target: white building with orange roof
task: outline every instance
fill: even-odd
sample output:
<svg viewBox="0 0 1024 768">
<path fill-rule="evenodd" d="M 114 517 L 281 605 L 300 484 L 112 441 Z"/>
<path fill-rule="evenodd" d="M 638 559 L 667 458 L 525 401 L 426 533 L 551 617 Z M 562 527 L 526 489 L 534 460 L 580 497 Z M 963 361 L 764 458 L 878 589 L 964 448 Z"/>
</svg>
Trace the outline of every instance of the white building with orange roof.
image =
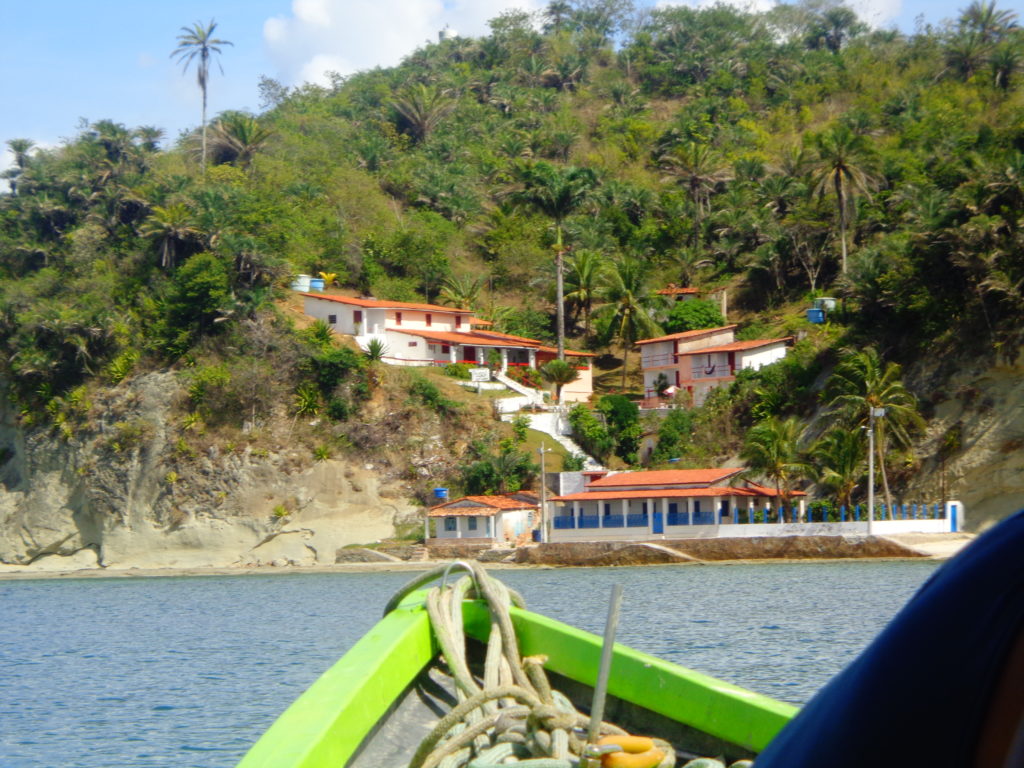
<svg viewBox="0 0 1024 768">
<path fill-rule="evenodd" d="M 428 514 L 428 520 L 434 523 L 434 532 L 427 542 L 445 543 L 455 539 L 469 540 L 475 543 L 505 544 L 510 545 L 524 544 L 532 538 L 531 533 L 539 517 L 539 501 L 536 493 L 525 491 L 498 495 L 475 495 L 458 498 L 433 507 Z"/>
<path fill-rule="evenodd" d="M 670 396 L 679 391 L 689 392 L 694 406 L 702 405 L 711 389 L 734 382 L 738 371 L 746 369 L 756 370 L 783 358 L 792 342 L 792 337 L 739 341 L 735 340 L 736 324 L 716 328 L 687 331 L 639 341 L 645 393 L 641 407 L 650 408 L 659 407 L 667 402 L 664 395 Z"/>
<path fill-rule="evenodd" d="M 490 323 L 474 318 L 472 310 L 425 304 L 352 297 L 323 293 L 302 293 L 305 314 L 323 321 L 336 332 L 350 335 L 364 351 L 375 338 L 385 347 L 384 362 L 395 365 L 418 366 L 439 366 L 451 363 L 463 363 L 473 366 L 495 365 L 503 374 L 513 367 L 537 368 L 556 356 L 556 350 L 540 341 L 490 330 Z M 591 353 L 566 350 L 567 360 L 578 368 L 579 378 L 562 389 L 563 400 L 586 401 L 592 393 Z"/>
</svg>

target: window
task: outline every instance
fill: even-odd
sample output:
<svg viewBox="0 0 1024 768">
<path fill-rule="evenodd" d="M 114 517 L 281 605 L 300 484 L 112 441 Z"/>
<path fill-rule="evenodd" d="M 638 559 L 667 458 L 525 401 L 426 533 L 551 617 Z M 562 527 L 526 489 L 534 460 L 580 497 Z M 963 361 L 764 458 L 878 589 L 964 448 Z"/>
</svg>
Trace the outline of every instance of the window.
<svg viewBox="0 0 1024 768">
<path fill-rule="evenodd" d="M 353 314 L 353 319 L 354 323 L 358 324 L 362 323 L 363 319 L 363 315 L 361 310 L 355 310 Z"/>
<path fill-rule="evenodd" d="M 457 315 L 455 318 L 455 328 L 459 330 L 462 326 L 462 319 L 461 315 Z"/>
<path fill-rule="evenodd" d="M 327 320 L 328 324 L 333 325 L 337 324 L 337 315 L 331 314 L 329 314 Z"/>
<path fill-rule="evenodd" d="M 611 504 L 609 503 L 605 503 L 604 506 L 604 513 L 607 517 L 611 515 Z"/>
<path fill-rule="evenodd" d="M 450 346 L 446 344 L 443 344 L 441 348 L 443 354 L 450 354 Z"/>
<path fill-rule="evenodd" d="M 455 517 L 445 517 L 444 528 L 445 532 L 452 532 L 457 530 L 457 521 Z"/>
<path fill-rule="evenodd" d="M 467 525 L 469 531 L 476 531 L 478 522 L 477 517 L 470 517 L 467 519 L 468 527 Z"/>
<path fill-rule="evenodd" d="M 432 325 L 432 317 L 431 313 L 426 313 L 425 316 L 425 323 L 428 328 Z"/>
<path fill-rule="evenodd" d="M 396 312 L 395 315 L 395 321 L 396 325 L 401 325 L 402 321 L 402 312 Z"/>
<path fill-rule="evenodd" d="M 408 344 L 409 347 L 416 347 L 418 346 L 418 342 L 416 341 L 412 341 L 408 342 Z"/>
</svg>

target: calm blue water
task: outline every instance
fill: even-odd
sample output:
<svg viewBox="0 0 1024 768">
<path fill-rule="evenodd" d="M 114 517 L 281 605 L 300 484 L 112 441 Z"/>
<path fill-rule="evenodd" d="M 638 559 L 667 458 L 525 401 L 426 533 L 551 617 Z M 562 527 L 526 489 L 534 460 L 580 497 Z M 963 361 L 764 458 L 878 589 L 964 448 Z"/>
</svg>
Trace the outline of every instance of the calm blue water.
<svg viewBox="0 0 1024 768">
<path fill-rule="evenodd" d="M 232 766 L 280 712 L 375 622 L 388 597 L 411 577 L 409 573 L 299 574 L 147 579 L 0 581 L 0 768 L 199 766 L 208 768 Z M 611 585 L 621 581 L 626 594 L 618 639 L 633 646 L 778 698 L 801 704 L 870 641 L 936 567 L 932 562 L 770 564 L 642 568 L 503 571 L 497 575 L 524 594 L 530 608 L 593 631 L 602 632 Z"/>
</svg>

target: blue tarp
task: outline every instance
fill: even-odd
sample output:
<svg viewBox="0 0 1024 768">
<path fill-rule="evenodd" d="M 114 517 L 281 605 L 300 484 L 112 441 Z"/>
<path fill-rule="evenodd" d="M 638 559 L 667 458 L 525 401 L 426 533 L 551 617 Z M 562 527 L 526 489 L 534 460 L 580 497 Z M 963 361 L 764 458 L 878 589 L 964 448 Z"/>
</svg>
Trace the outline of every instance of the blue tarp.
<svg viewBox="0 0 1024 768">
<path fill-rule="evenodd" d="M 873 765 L 890 765 L 965 768 L 972 766 L 979 737 L 994 690 L 1004 674 L 1003 666 L 1019 632 L 1024 631 L 1024 514 L 1023 510 L 985 533 L 936 571 L 867 649 L 820 691 L 782 731 L 756 760 L 756 768 L 860 768 Z"/>
</svg>

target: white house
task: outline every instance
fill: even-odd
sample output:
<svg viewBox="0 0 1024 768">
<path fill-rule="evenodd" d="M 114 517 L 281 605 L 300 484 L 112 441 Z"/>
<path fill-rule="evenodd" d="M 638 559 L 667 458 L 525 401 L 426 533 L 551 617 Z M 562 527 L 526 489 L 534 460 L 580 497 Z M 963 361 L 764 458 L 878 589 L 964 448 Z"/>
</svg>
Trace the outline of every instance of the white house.
<svg viewBox="0 0 1024 768">
<path fill-rule="evenodd" d="M 434 522 L 434 532 L 432 540 L 442 543 L 454 539 L 467 539 L 482 543 L 517 545 L 525 543 L 531 539 L 533 527 L 539 516 L 539 503 L 537 495 L 531 492 L 519 492 L 503 495 L 466 496 L 432 507 L 427 517 Z"/>
<path fill-rule="evenodd" d="M 709 392 L 716 387 L 728 384 L 735 380 L 737 371 L 748 369 L 755 370 L 783 358 L 793 337 L 758 340 L 736 341 L 734 337 L 736 325 L 728 325 L 723 327 L 682 332 L 636 342 L 641 349 L 641 365 L 644 378 L 645 396 L 640 407 L 653 408 L 666 404 L 663 393 L 670 396 L 679 390 L 691 394 L 693 406 L 702 405 Z"/>
<path fill-rule="evenodd" d="M 472 310 L 435 305 L 360 298 L 321 293 L 303 293 L 305 314 L 323 321 L 338 333 L 350 335 L 364 351 L 375 338 L 385 345 L 384 361 L 392 365 L 429 366 L 462 363 L 477 366 L 493 363 L 503 374 L 516 367 L 536 369 L 557 356 L 557 351 L 538 340 L 501 333 L 489 329 L 489 323 L 474 318 Z M 578 369 L 579 378 L 562 389 L 563 401 L 586 401 L 592 393 L 591 353 L 566 350 L 566 359 Z"/>
</svg>

